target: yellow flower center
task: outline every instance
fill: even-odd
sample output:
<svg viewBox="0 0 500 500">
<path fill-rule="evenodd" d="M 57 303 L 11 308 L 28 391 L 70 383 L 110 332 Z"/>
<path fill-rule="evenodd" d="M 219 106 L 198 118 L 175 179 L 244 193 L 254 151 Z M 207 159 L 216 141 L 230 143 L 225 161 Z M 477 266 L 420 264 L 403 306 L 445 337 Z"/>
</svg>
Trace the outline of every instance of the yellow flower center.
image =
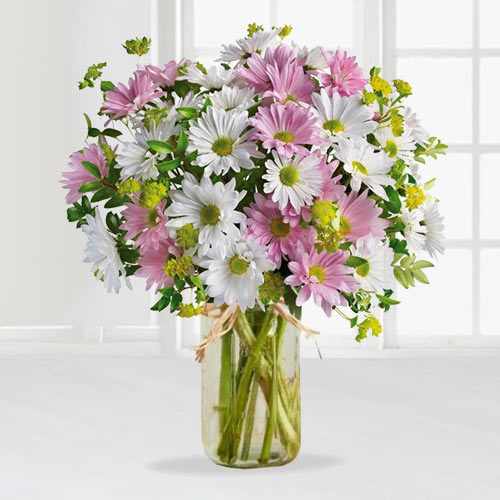
<svg viewBox="0 0 500 500">
<path fill-rule="evenodd" d="M 311 212 L 313 219 L 319 226 L 324 227 L 330 225 L 335 218 L 336 214 L 336 208 L 333 202 L 326 200 L 316 200 L 312 206 Z"/>
<path fill-rule="evenodd" d="M 155 227 L 158 222 L 158 215 L 156 209 L 150 209 L 148 213 L 148 218 L 147 216 L 149 228 L 150 227 Z"/>
<path fill-rule="evenodd" d="M 309 275 L 310 277 L 314 277 L 317 279 L 318 283 L 322 283 L 325 281 L 326 277 L 326 271 L 324 267 L 318 265 L 314 265 L 309 268 Z"/>
<path fill-rule="evenodd" d="M 335 134 L 340 133 L 345 131 L 345 127 L 343 123 L 341 121 L 334 119 L 330 120 L 328 120 L 323 123 L 323 129 L 333 134 Z"/>
<path fill-rule="evenodd" d="M 369 172 L 368 171 L 368 170 L 362 163 L 355 160 L 353 161 L 352 162 L 352 166 L 354 170 L 362 174 L 367 176 Z"/>
<path fill-rule="evenodd" d="M 232 273 L 238 276 L 244 275 L 248 269 L 249 265 L 248 261 L 242 257 L 235 255 L 230 258 L 229 263 L 229 268 Z"/>
<path fill-rule="evenodd" d="M 289 144 L 287 143 L 292 143 L 295 139 L 295 138 L 294 134 L 288 131 L 279 131 L 274 134 L 273 138 L 280 141 Z"/>
<path fill-rule="evenodd" d="M 345 216 L 341 216 L 340 218 L 339 233 L 342 237 L 344 237 L 348 235 L 351 231 L 351 225 L 349 221 Z"/>
<path fill-rule="evenodd" d="M 277 218 L 272 219 L 270 228 L 272 235 L 279 238 L 286 237 L 290 232 L 290 225 L 287 223 L 283 222 L 282 218 L 279 217 Z"/>
<path fill-rule="evenodd" d="M 424 190 L 420 187 L 415 185 L 407 186 L 406 193 L 406 204 L 409 209 L 414 209 L 418 207 L 424 203 L 426 199 L 426 195 Z"/>
<path fill-rule="evenodd" d="M 200 220 L 203 225 L 216 225 L 220 221 L 220 217 L 221 213 L 219 208 L 212 204 L 208 204 L 210 205 L 203 206 L 200 211 Z"/>
<path fill-rule="evenodd" d="M 397 155 L 398 151 L 398 147 L 396 143 L 392 140 L 388 140 L 385 145 L 384 150 L 387 154 L 389 157 L 393 158 Z"/>
<path fill-rule="evenodd" d="M 227 137 L 218 137 L 212 146 L 212 151 L 219 156 L 227 156 L 231 154 L 233 150 L 233 146 L 234 142 L 233 140 Z"/>
<path fill-rule="evenodd" d="M 279 177 L 281 182 L 286 186 L 290 187 L 296 184 L 300 179 L 300 173 L 297 167 L 293 165 L 287 165 L 282 168 L 279 173 Z"/>
</svg>

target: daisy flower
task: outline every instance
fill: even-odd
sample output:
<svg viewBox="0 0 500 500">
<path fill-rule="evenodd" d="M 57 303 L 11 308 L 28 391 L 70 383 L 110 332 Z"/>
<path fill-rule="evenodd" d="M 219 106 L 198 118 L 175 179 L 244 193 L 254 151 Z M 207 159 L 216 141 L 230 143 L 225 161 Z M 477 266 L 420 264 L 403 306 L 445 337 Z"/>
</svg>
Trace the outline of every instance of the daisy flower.
<svg viewBox="0 0 500 500">
<path fill-rule="evenodd" d="M 285 283 L 291 286 L 301 287 L 295 303 L 300 307 L 312 297 L 316 305 L 320 306 L 328 317 L 332 314 L 332 306 L 346 305 L 347 301 L 339 292 L 352 292 L 358 288 L 357 282 L 351 274 L 351 269 L 345 265 L 348 255 L 341 250 L 333 253 L 323 252 L 319 253 L 313 249 L 308 253 L 303 253 L 294 261 L 290 262 L 288 266 L 292 274 L 285 279 Z"/>
<path fill-rule="evenodd" d="M 325 89 L 321 89 L 320 94 L 316 93 L 312 95 L 312 103 L 318 115 L 322 128 L 322 137 L 331 144 L 337 142 L 337 138 L 363 138 L 374 131 L 378 124 L 371 120 L 373 113 L 363 104 L 358 96 L 344 97 L 335 93 L 330 97 Z"/>
<path fill-rule="evenodd" d="M 372 237 L 381 240 L 385 237 L 385 230 L 389 225 L 389 221 L 380 217 L 382 213 L 382 209 L 376 206 L 375 202 L 371 199 L 367 197 L 369 191 L 365 191 L 359 195 L 355 192 L 345 195 L 338 200 L 338 205 L 340 216 L 340 227 L 339 231 L 342 237 L 350 241 L 355 242 L 361 238 Z"/>
<path fill-rule="evenodd" d="M 290 103 L 285 105 L 279 103 L 275 103 L 268 107 L 261 107 L 255 117 L 250 119 L 250 122 L 255 129 L 254 139 L 262 141 L 264 147 L 268 150 L 274 148 L 282 155 L 291 155 L 295 153 L 307 154 L 309 152 L 303 145 L 316 145 L 321 143 L 317 130 L 317 122 L 316 118 L 309 110 Z"/>
<path fill-rule="evenodd" d="M 167 227 L 179 228 L 187 224 L 192 224 L 194 228 L 199 230 L 200 255 L 206 253 L 211 247 L 223 255 L 231 241 L 239 238 L 239 229 L 235 226 L 245 220 L 244 214 L 235 210 L 237 206 L 245 195 L 245 191 L 238 193 L 235 189 L 235 178 L 226 184 L 218 182 L 214 185 L 208 177 L 203 177 L 199 184 L 192 174 L 186 173 L 182 185 L 182 189 L 171 191 L 170 196 L 172 203 L 167 209 L 167 214 L 170 219 L 167 223 Z"/>
<path fill-rule="evenodd" d="M 389 174 L 393 163 L 389 157 L 382 151 L 377 152 L 365 139 L 358 139 L 356 140 L 344 140 L 340 141 L 335 153 L 337 158 L 343 162 L 343 167 L 345 171 L 351 174 L 350 185 L 353 191 L 358 192 L 363 184 L 370 188 L 373 192 L 384 199 L 388 199 L 383 186 L 393 185 L 394 181 Z"/>
<path fill-rule="evenodd" d="M 163 201 L 153 209 L 145 208 L 134 203 L 128 203 L 122 213 L 125 219 L 121 227 L 127 232 L 126 239 L 132 240 L 136 238 L 135 242 L 137 246 L 144 249 L 144 251 L 150 250 L 158 250 L 161 242 L 171 242 L 166 226 L 167 219 L 164 213 L 166 201 Z"/>
<path fill-rule="evenodd" d="M 92 144 L 83 149 L 70 155 L 69 166 L 70 170 L 63 173 L 61 183 L 64 188 L 69 190 L 65 197 L 68 204 L 73 204 L 81 198 L 82 194 L 79 189 L 82 184 L 97 180 L 94 176 L 83 167 L 82 162 L 87 161 L 97 166 L 102 177 L 108 176 L 108 169 L 106 161 L 102 151 L 99 146 Z"/>
<path fill-rule="evenodd" d="M 319 73 L 319 77 L 322 84 L 326 89 L 330 96 L 335 92 L 343 96 L 350 96 L 359 92 L 363 89 L 367 82 L 363 75 L 362 71 L 356 61 L 356 56 L 349 57 L 346 51 L 337 50 L 333 55 L 325 51 L 325 57 L 327 60 L 329 68 L 329 73 Z"/>
<path fill-rule="evenodd" d="M 226 173 L 231 169 L 239 173 L 240 168 L 251 169 L 254 165 L 250 157 L 258 157 L 262 156 L 257 150 L 255 143 L 248 141 L 248 134 L 243 132 L 248 126 L 248 115 L 246 111 L 234 110 L 229 112 L 211 107 L 189 128 L 189 141 L 188 152 L 197 151 L 198 153 L 195 163 L 205 167 L 205 175 Z"/>
<path fill-rule="evenodd" d="M 162 66 L 148 65 L 138 72 L 143 72 L 148 75 L 152 82 L 156 84 L 162 86 L 169 87 L 174 86 L 177 75 L 177 63 L 173 60 Z"/>
<path fill-rule="evenodd" d="M 380 145 L 389 157 L 393 159 L 398 158 L 406 162 L 412 162 L 414 158 L 413 153 L 416 147 L 415 142 L 411 135 L 409 130 L 406 128 L 402 135 L 398 136 L 393 134 L 391 127 L 382 127 L 375 131 L 375 136 Z"/>
<path fill-rule="evenodd" d="M 126 275 L 124 267 L 117 250 L 115 241 L 108 231 L 102 220 L 99 210 L 97 208 L 95 216 L 87 215 L 86 218 L 87 224 L 82 226 L 83 232 L 87 235 L 88 239 L 85 250 L 84 262 L 88 263 L 92 263 L 92 272 L 100 279 L 104 281 L 107 291 L 118 293 L 121 287 L 121 278 L 124 278 L 125 282 L 130 289 L 131 287 L 130 283 Z"/>
<path fill-rule="evenodd" d="M 323 48 L 318 46 L 311 49 L 305 46 L 300 48 L 292 43 L 292 47 L 293 45 L 297 51 L 297 59 L 301 65 L 303 65 L 305 70 L 309 72 L 314 73 L 320 70 L 328 68 L 328 55 L 331 53 Z"/>
<path fill-rule="evenodd" d="M 283 209 L 290 203 L 297 212 L 303 205 L 311 205 L 314 197 L 320 193 L 323 182 L 322 174 L 319 168 L 320 160 L 317 155 L 312 154 L 302 157 L 296 155 L 290 158 L 273 151 L 273 160 L 266 161 L 266 174 L 262 175 L 265 181 L 264 188 L 264 193 L 272 193 L 272 200 L 279 204 L 280 209 Z"/>
<path fill-rule="evenodd" d="M 338 160 L 328 163 L 323 156 L 322 158 L 319 167 L 322 177 L 322 186 L 318 198 L 324 200 L 331 200 L 336 201 L 344 195 L 346 188 L 340 181 L 343 175 L 333 176 L 339 164 Z"/>
<path fill-rule="evenodd" d="M 128 86 L 120 82 L 114 89 L 106 92 L 104 104 L 102 110 L 104 113 L 109 115 L 114 119 L 122 118 L 141 109 L 148 103 L 158 98 L 163 95 L 163 91 L 157 88 L 157 84 L 155 84 L 147 73 L 143 71 L 136 71 L 133 77 L 129 79 Z"/>
<path fill-rule="evenodd" d="M 415 113 L 407 106 L 404 111 L 404 121 L 405 125 L 408 129 L 410 137 L 418 144 L 424 144 L 429 138 L 429 134 L 422 126 L 420 121 Z"/>
<path fill-rule="evenodd" d="M 204 96 L 199 94 L 194 94 L 190 90 L 184 97 L 180 97 L 175 93 L 171 93 L 174 100 L 174 104 L 173 108 L 176 109 L 182 107 L 200 108 L 205 100 Z"/>
<path fill-rule="evenodd" d="M 264 281 L 263 273 L 272 270 L 274 266 L 266 255 L 265 249 L 252 239 L 246 239 L 231 243 L 225 255 L 213 251 L 200 262 L 201 267 L 207 268 L 200 275 L 207 288 L 208 295 L 214 298 L 214 304 L 238 305 L 243 310 L 254 307 L 258 294 L 258 290 Z"/>
<path fill-rule="evenodd" d="M 214 108 L 221 109 L 225 111 L 230 111 L 234 109 L 245 111 L 255 104 L 254 98 L 255 94 L 251 89 L 226 86 L 223 86 L 221 90 L 210 94 L 210 99 Z"/>
<path fill-rule="evenodd" d="M 443 221 L 444 219 L 439 212 L 438 207 L 438 203 L 435 201 L 429 201 L 424 205 L 423 212 L 423 221 L 425 229 L 425 248 L 432 258 L 436 258 L 438 253 L 444 254 L 444 225 Z"/>
<path fill-rule="evenodd" d="M 367 291 L 378 292 L 383 292 L 384 289 L 390 289 L 393 284 L 391 273 L 387 272 L 390 268 L 395 254 L 391 248 L 372 238 L 364 238 L 359 240 L 351 250 L 352 255 L 363 259 L 367 262 L 354 269 L 354 276 L 358 282 L 361 288 Z"/>
<path fill-rule="evenodd" d="M 253 238 L 261 245 L 266 248 L 269 259 L 279 267 L 281 266 L 282 256 L 289 254 L 294 246 L 300 243 L 307 249 L 312 248 L 315 238 L 315 231 L 311 228 L 306 229 L 297 224 L 293 225 L 286 221 L 277 204 L 258 193 L 255 193 L 255 203 L 244 209 L 248 219 L 247 234 Z"/>
<path fill-rule="evenodd" d="M 421 225 L 422 218 L 422 214 L 420 210 L 413 210 L 411 211 L 404 207 L 401 209 L 401 219 L 404 225 L 403 235 L 407 242 L 408 249 L 413 252 L 417 252 L 424 249 L 426 241 L 426 227 Z"/>
<path fill-rule="evenodd" d="M 303 67 L 296 63 L 286 65 L 281 69 L 274 65 L 268 65 L 267 71 L 271 84 L 271 89 L 267 90 L 263 95 L 265 97 L 270 97 L 279 102 L 286 103 L 287 101 L 298 102 L 305 102 L 310 103 L 313 90 L 313 84 L 309 76 L 304 73 Z"/>
<path fill-rule="evenodd" d="M 235 44 L 223 45 L 218 61 L 230 63 L 230 62 L 239 61 L 243 62 L 250 56 L 255 53 L 262 53 L 266 48 L 271 47 L 279 43 L 279 38 L 277 29 L 272 31 L 259 31 L 253 34 L 253 36 L 237 40 Z"/>
<path fill-rule="evenodd" d="M 212 66 L 207 69 L 206 73 L 201 70 L 200 68 L 195 65 L 190 65 L 187 70 L 186 75 L 182 77 L 192 83 L 195 83 L 208 90 L 217 89 L 221 89 L 223 86 L 228 84 L 233 79 L 234 75 L 232 70 L 228 70 L 220 66 Z"/>
<path fill-rule="evenodd" d="M 157 289 L 172 286 L 174 282 L 173 278 L 166 273 L 165 266 L 168 260 L 172 256 L 178 256 L 181 254 L 171 239 L 161 241 L 157 249 L 151 247 L 145 248 L 141 248 L 141 255 L 138 261 L 139 268 L 135 275 L 146 279 L 146 290 L 150 289 L 155 284 Z"/>
</svg>

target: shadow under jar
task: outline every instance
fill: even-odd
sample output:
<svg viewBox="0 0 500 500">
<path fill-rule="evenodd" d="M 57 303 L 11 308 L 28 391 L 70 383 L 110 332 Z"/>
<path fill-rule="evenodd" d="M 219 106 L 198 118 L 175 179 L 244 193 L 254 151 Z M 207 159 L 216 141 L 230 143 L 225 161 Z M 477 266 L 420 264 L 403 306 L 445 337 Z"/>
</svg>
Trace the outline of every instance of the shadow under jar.
<svg viewBox="0 0 500 500">
<path fill-rule="evenodd" d="M 208 346 L 202 366 L 202 431 L 204 448 L 208 456 L 217 464 L 239 468 L 250 468 L 283 465 L 290 462 L 297 456 L 300 446 L 300 369 L 299 332 L 274 310 L 271 305 L 263 311 L 256 308 L 239 313 L 231 330 Z M 208 318 L 202 318 L 202 333 L 205 337 L 210 330 L 212 323 Z"/>
</svg>

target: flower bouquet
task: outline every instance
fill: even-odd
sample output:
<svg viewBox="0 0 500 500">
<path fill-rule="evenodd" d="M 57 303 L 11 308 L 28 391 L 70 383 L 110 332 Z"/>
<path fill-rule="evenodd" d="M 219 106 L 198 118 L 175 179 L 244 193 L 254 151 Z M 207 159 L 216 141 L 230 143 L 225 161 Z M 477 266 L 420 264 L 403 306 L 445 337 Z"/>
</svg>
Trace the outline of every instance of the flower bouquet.
<svg viewBox="0 0 500 500">
<path fill-rule="evenodd" d="M 113 83 L 102 78 L 106 62 L 90 66 L 79 88 L 94 87 L 99 79 L 104 102 L 98 113 L 104 124 L 98 129 L 86 114 L 87 138 L 82 149 L 72 154 L 61 184 L 67 189 L 67 217 L 88 236 L 84 259 L 109 291 L 118 292 L 133 274 L 146 280 L 146 289 L 156 289 L 155 312 L 168 309 L 182 317 L 202 316 L 203 340 L 195 354 L 203 364 L 203 438 L 206 452 L 217 463 L 240 468 L 286 464 L 297 455 L 300 445 L 299 335 L 316 334 L 301 322 L 301 307 L 312 301 L 328 315 L 338 314 L 350 322 L 358 342 L 381 333 L 380 313 L 397 304 L 393 291 L 397 280 L 405 289 L 428 281 L 424 270 L 434 264 L 419 257 L 424 251 L 432 257 L 443 250 L 443 225 L 436 198 L 429 192 L 433 184 L 422 168 L 427 160 L 445 152 L 446 146 L 423 129 L 414 112 L 403 104 L 413 88 L 403 80 L 386 81 L 376 66 L 365 76 L 354 57 L 341 50 L 301 47 L 285 40 L 292 29 L 288 26 L 268 30 L 251 23 L 246 37 L 223 47 L 217 65 L 208 68 L 188 60 L 172 61 L 160 66 L 140 63 L 128 83 Z M 127 52 L 141 56 L 149 51 L 150 39 L 140 38 L 124 43 Z"/>
</svg>

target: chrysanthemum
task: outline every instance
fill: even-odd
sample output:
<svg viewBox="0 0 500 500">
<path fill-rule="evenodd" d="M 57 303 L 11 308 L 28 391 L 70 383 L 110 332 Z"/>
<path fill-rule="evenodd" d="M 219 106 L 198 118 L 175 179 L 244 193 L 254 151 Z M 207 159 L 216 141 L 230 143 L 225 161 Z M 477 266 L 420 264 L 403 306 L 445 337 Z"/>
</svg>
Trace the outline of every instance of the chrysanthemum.
<svg viewBox="0 0 500 500">
<path fill-rule="evenodd" d="M 404 229 L 403 234 L 409 250 L 413 252 L 417 252 L 424 249 L 426 240 L 425 238 L 426 228 L 425 226 L 421 225 L 422 218 L 422 214 L 420 210 L 413 210 L 411 211 L 406 208 L 402 208 L 400 217 L 404 225 Z"/>
<path fill-rule="evenodd" d="M 207 252 L 211 247 L 223 254 L 230 243 L 239 237 L 239 231 L 236 225 L 246 220 L 244 214 L 236 211 L 236 207 L 245 195 L 245 191 L 239 192 L 235 191 L 235 178 L 226 184 L 218 182 L 214 185 L 208 177 L 203 177 L 199 184 L 192 174 L 186 173 L 180 190 L 171 191 L 170 196 L 172 203 L 167 209 L 167 214 L 170 219 L 167 223 L 167 227 L 179 228 L 187 224 L 191 224 L 200 231 L 198 240 L 200 245 L 199 254 L 201 255 Z"/>
<path fill-rule="evenodd" d="M 366 84 L 366 80 L 363 76 L 362 70 L 357 63 L 355 56 L 348 56 L 346 51 L 337 50 L 334 54 L 329 54 L 325 52 L 329 67 L 329 73 L 319 73 L 321 83 L 326 89 L 329 95 L 333 95 L 335 91 L 342 96 L 350 96 L 362 90 Z"/>
<path fill-rule="evenodd" d="M 198 84 L 208 90 L 216 89 L 220 89 L 225 85 L 230 83 L 234 76 L 233 71 L 232 70 L 228 70 L 218 65 L 209 67 L 205 72 L 195 65 L 192 65 L 188 67 L 186 74 L 183 78 L 189 81 L 189 82 Z"/>
<path fill-rule="evenodd" d="M 404 122 L 405 126 L 408 130 L 411 138 L 418 144 L 423 144 L 427 141 L 429 137 L 429 133 L 423 128 L 420 121 L 415 113 L 408 106 L 404 111 Z"/>
<path fill-rule="evenodd" d="M 444 219 L 439 212 L 437 201 L 429 201 L 424 205 L 423 212 L 423 221 L 425 228 L 425 249 L 427 250 L 431 257 L 436 258 L 438 253 L 443 254 L 445 249 L 444 244 L 444 225 L 443 221 Z"/>
<path fill-rule="evenodd" d="M 309 152 L 303 145 L 319 145 L 321 141 L 318 135 L 317 122 L 316 118 L 309 110 L 290 103 L 285 105 L 279 103 L 275 103 L 268 107 L 261 107 L 256 115 L 250 121 L 255 130 L 255 139 L 262 141 L 264 147 L 268 150 L 274 148 L 282 155 L 291 155 L 295 153 L 307 154 Z"/>
<path fill-rule="evenodd" d="M 150 78 L 154 83 L 161 86 L 170 87 L 174 85 L 177 75 L 177 62 L 173 60 L 162 66 L 156 66 L 151 64 L 147 65 L 140 71 L 144 71 Z"/>
<path fill-rule="evenodd" d="M 210 99 L 214 108 L 221 109 L 225 111 L 230 111 L 236 109 L 243 111 L 246 110 L 255 104 L 254 98 L 255 94 L 251 89 L 227 86 L 224 86 L 221 90 L 210 94 Z"/>
<path fill-rule="evenodd" d="M 340 232 L 341 236 L 349 241 L 355 242 L 361 238 L 371 236 L 376 239 L 380 240 L 385 237 L 385 230 L 389 224 L 387 220 L 380 217 L 382 213 L 382 209 L 376 206 L 375 202 L 371 199 L 367 197 L 369 191 L 365 191 L 359 195 L 355 192 L 345 195 L 338 200 L 338 204 L 340 215 Z"/>
<path fill-rule="evenodd" d="M 261 245 L 267 249 L 267 254 L 271 261 L 275 263 L 277 267 L 280 267 L 283 256 L 289 254 L 292 247 L 300 243 L 307 249 L 312 248 L 314 243 L 315 235 L 314 230 L 310 228 L 305 229 L 298 225 L 293 225 L 285 221 L 284 217 L 276 203 L 256 192 L 255 197 L 255 203 L 244 209 L 248 219 L 248 223 L 247 234 L 253 238 Z"/>
<path fill-rule="evenodd" d="M 413 151 L 415 150 L 416 146 L 415 142 L 411 135 L 409 130 L 406 128 L 402 135 L 397 136 L 393 134 L 391 127 L 386 126 L 375 131 L 375 136 L 380 145 L 389 157 L 393 159 L 399 158 L 407 162 L 413 162 Z"/>
<path fill-rule="evenodd" d="M 237 40 L 235 44 L 226 45 L 222 45 L 222 49 L 218 61 L 224 62 L 245 61 L 250 56 L 255 53 L 262 53 L 267 48 L 273 46 L 279 42 L 278 30 L 273 30 L 271 31 L 259 31 L 255 33 L 250 37 Z"/>
<path fill-rule="evenodd" d="M 157 84 L 155 84 L 147 73 L 143 71 L 136 71 L 133 77 L 129 79 L 128 86 L 119 82 L 115 89 L 105 92 L 105 99 L 102 111 L 115 119 L 123 118 L 133 112 L 140 110 L 148 103 L 158 98 L 163 95 L 163 91 L 157 88 Z"/>
<path fill-rule="evenodd" d="M 100 213 L 97 208 L 95 217 L 90 215 L 86 217 L 87 224 L 82 226 L 83 232 L 87 235 L 88 239 L 85 250 L 84 262 L 92 263 L 92 271 L 98 278 L 103 280 L 108 292 L 114 291 L 118 293 L 121 287 L 121 278 L 124 278 L 127 285 L 130 289 L 130 283 L 126 275 L 124 267 L 119 255 L 114 238 L 111 236 L 103 222 Z"/>
<path fill-rule="evenodd" d="M 321 190 L 318 196 L 319 199 L 336 201 L 344 195 L 346 188 L 340 181 L 343 176 L 339 175 L 334 177 L 333 176 L 339 164 L 338 160 L 328 163 L 323 156 L 319 165 L 319 166 L 322 177 L 322 185 Z"/>
<path fill-rule="evenodd" d="M 272 87 L 263 94 L 264 97 L 270 97 L 279 102 L 285 103 L 289 101 L 296 102 L 303 102 L 310 103 L 313 90 L 313 84 L 310 78 L 304 71 L 303 67 L 296 63 L 292 63 L 280 68 L 276 65 L 268 65 L 267 70 Z"/>
<path fill-rule="evenodd" d="M 161 242 L 156 250 L 151 247 L 145 249 L 141 249 L 141 255 L 138 262 L 139 268 L 135 275 L 146 279 L 146 289 L 150 289 L 155 284 L 157 289 L 171 286 L 175 280 L 165 272 L 165 266 L 168 260 L 172 256 L 178 256 L 180 253 L 171 240 Z"/>
<path fill-rule="evenodd" d="M 318 253 L 314 248 L 308 253 L 304 253 L 295 261 L 289 263 L 289 268 L 292 274 L 285 279 L 285 283 L 291 286 L 301 287 L 296 302 L 299 307 L 308 301 L 312 295 L 316 304 L 321 307 L 327 316 L 331 315 L 332 307 L 336 305 L 345 305 L 347 302 L 340 292 L 351 292 L 357 289 L 358 285 L 355 279 L 351 274 L 351 269 L 346 266 L 347 254 L 341 251 L 333 253 L 323 252 Z"/>
<path fill-rule="evenodd" d="M 222 175 L 232 169 L 237 172 L 242 168 L 248 169 L 255 168 L 250 156 L 256 157 L 260 156 L 254 143 L 248 140 L 248 133 L 243 133 L 249 124 L 247 111 L 234 110 L 229 112 L 211 107 L 207 110 L 189 130 L 189 142 L 188 151 L 197 151 L 196 164 L 205 167 L 205 174 L 210 176 L 211 172 Z"/>
<path fill-rule="evenodd" d="M 389 174 L 393 163 L 389 157 L 382 151 L 376 151 L 365 139 L 347 140 L 340 141 L 335 153 L 338 159 L 343 162 L 343 167 L 345 171 L 351 174 L 350 186 L 352 190 L 358 192 L 363 184 L 368 187 L 381 198 L 388 199 L 383 187 L 393 185 L 394 181 Z"/>
<path fill-rule="evenodd" d="M 92 144 L 83 149 L 70 155 L 69 165 L 70 170 L 63 173 L 61 183 L 64 188 L 69 190 L 66 196 L 66 202 L 72 204 L 79 200 L 82 195 L 78 190 L 82 184 L 96 180 L 97 179 L 82 166 L 82 161 L 87 161 L 97 166 L 100 172 L 103 177 L 107 176 L 108 172 L 108 168 L 103 153 L 99 146 Z"/>
<path fill-rule="evenodd" d="M 315 73 L 319 70 L 323 70 L 329 66 L 328 62 L 331 52 L 323 48 L 318 46 L 311 49 L 305 46 L 305 47 L 298 48 L 297 59 L 304 67 L 309 72 Z"/>
<path fill-rule="evenodd" d="M 125 219 L 121 229 L 127 230 L 126 239 L 134 239 L 137 246 L 143 248 L 145 252 L 150 249 L 157 250 L 162 242 L 171 242 L 166 226 L 167 219 L 164 212 L 165 208 L 165 200 L 153 208 L 151 209 L 143 207 L 134 203 L 128 203 L 122 213 Z"/>
<path fill-rule="evenodd" d="M 208 295 L 214 298 L 214 304 L 238 305 L 243 310 L 254 306 L 258 295 L 258 290 L 264 281 L 263 273 L 273 269 L 273 265 L 266 255 L 265 249 L 253 239 L 234 241 L 228 248 L 226 254 L 219 254 L 213 251 L 204 259 L 200 262 L 201 266 L 208 269 L 199 275 L 207 286 Z"/>
<path fill-rule="evenodd" d="M 264 188 L 264 193 L 272 193 L 272 200 L 279 204 L 280 209 L 283 209 L 290 203 L 297 212 L 302 206 L 311 204 L 314 196 L 316 196 L 320 193 L 323 182 L 322 174 L 319 168 L 320 158 L 316 155 L 312 154 L 302 157 L 296 155 L 292 157 L 284 156 L 272 151 L 273 159 L 266 161 L 266 174 L 262 175 L 265 181 Z"/>
<path fill-rule="evenodd" d="M 352 255 L 363 259 L 367 262 L 354 269 L 354 276 L 358 282 L 361 288 L 367 291 L 382 292 L 383 290 L 392 288 L 393 282 L 391 274 L 389 271 L 395 254 L 391 248 L 372 238 L 363 238 L 357 242 L 351 251 Z"/>
<path fill-rule="evenodd" d="M 313 105 L 318 115 L 322 129 L 322 137 L 331 144 L 337 142 L 339 138 L 364 138 L 368 134 L 374 131 L 377 126 L 376 122 L 371 120 L 373 113 L 365 106 L 362 103 L 359 96 L 344 97 L 336 93 L 330 97 L 325 89 L 321 89 L 320 94 L 316 93 L 312 96 Z"/>
<path fill-rule="evenodd" d="M 201 107 L 205 99 L 204 95 L 195 94 L 190 90 L 185 96 L 181 97 L 175 93 L 171 93 L 174 100 L 174 104 L 173 109 L 185 107 L 198 108 Z"/>
</svg>

